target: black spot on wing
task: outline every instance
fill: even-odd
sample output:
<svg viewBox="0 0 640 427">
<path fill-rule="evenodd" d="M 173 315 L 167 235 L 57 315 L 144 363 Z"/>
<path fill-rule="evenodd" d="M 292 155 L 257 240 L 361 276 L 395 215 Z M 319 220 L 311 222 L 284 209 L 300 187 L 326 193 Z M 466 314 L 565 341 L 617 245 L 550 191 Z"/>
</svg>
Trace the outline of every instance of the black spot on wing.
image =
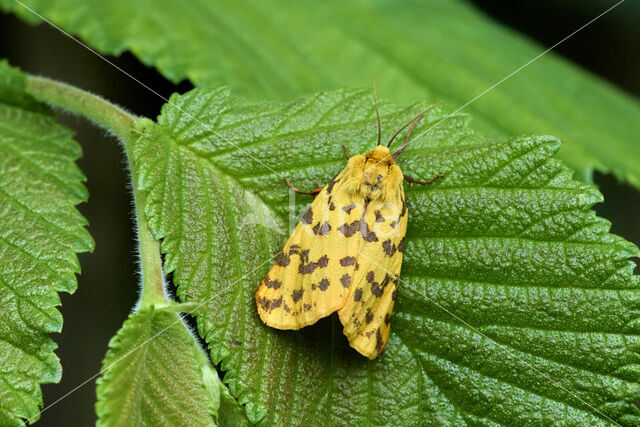
<svg viewBox="0 0 640 427">
<path fill-rule="evenodd" d="M 299 252 L 300 246 L 296 244 L 291 244 L 289 248 L 289 253 L 288 255 L 290 256 L 295 254 L 299 254 Z"/>
<path fill-rule="evenodd" d="M 380 222 L 384 222 L 385 220 L 385 219 L 382 215 L 379 210 L 376 210 L 374 213 L 376 218 L 375 222 L 379 223 Z"/>
<path fill-rule="evenodd" d="M 276 264 L 280 266 L 285 267 L 290 264 L 290 258 L 282 252 L 280 252 L 277 257 L 276 260 Z"/>
<path fill-rule="evenodd" d="M 269 311 L 271 311 L 274 309 L 279 308 L 282 304 L 282 296 L 277 299 L 275 299 L 271 300 L 271 305 L 270 303 Z"/>
<path fill-rule="evenodd" d="M 367 223 L 366 222 L 362 222 L 361 233 L 364 240 L 368 242 L 377 242 L 378 240 L 376 233 L 370 230 Z"/>
<path fill-rule="evenodd" d="M 318 284 L 318 288 L 323 291 L 326 291 L 328 288 L 330 284 L 329 280 L 325 278 L 323 278 Z"/>
<path fill-rule="evenodd" d="M 376 297 L 381 297 L 383 293 L 383 287 L 377 282 L 373 282 L 371 285 L 371 290 L 372 294 Z"/>
<path fill-rule="evenodd" d="M 348 289 L 351 283 L 351 276 L 348 274 L 344 274 L 340 279 L 340 281 L 343 287 Z"/>
<path fill-rule="evenodd" d="M 298 302 L 302 297 L 304 293 L 304 289 L 296 289 L 298 290 L 294 290 L 291 295 L 294 302 Z"/>
<path fill-rule="evenodd" d="M 366 280 L 370 283 L 374 282 L 375 274 L 373 271 L 369 271 L 366 276 Z"/>
<path fill-rule="evenodd" d="M 391 321 L 391 317 L 390 313 L 386 313 L 384 321 L 386 325 L 389 325 Z"/>
<path fill-rule="evenodd" d="M 371 290 L 372 294 L 376 297 L 381 297 L 383 294 L 384 290 L 386 287 L 391 281 L 391 276 L 387 274 L 385 274 L 385 276 L 381 283 L 376 282 L 372 282 L 371 286 Z"/>
<path fill-rule="evenodd" d="M 400 282 L 400 276 L 399 276 L 396 274 L 394 274 L 393 281 L 393 291 L 391 294 L 391 299 L 395 301 L 397 296 L 398 296 L 398 285 Z M 391 278 L 388 279 L 391 280 Z"/>
<path fill-rule="evenodd" d="M 302 223 L 307 224 L 311 224 L 311 223 L 313 220 L 313 213 L 311 207 L 308 208 L 308 209 L 302 217 L 301 220 Z"/>
<path fill-rule="evenodd" d="M 354 235 L 359 229 L 360 227 L 360 220 L 356 220 L 350 224 L 344 224 L 337 229 L 341 232 L 342 232 L 345 237 L 350 237 Z"/>
<path fill-rule="evenodd" d="M 327 183 L 327 194 L 330 194 L 332 191 L 334 186 L 337 181 L 335 178 L 331 180 Z"/>
<path fill-rule="evenodd" d="M 281 306 L 282 304 L 282 296 L 277 299 L 271 299 L 264 297 L 257 297 L 256 300 L 257 304 L 265 311 L 271 312 L 272 310 L 277 308 Z"/>
<path fill-rule="evenodd" d="M 391 239 L 384 241 L 382 245 L 383 246 L 383 250 L 386 255 L 390 257 L 393 256 L 396 251 L 396 246 L 392 244 Z"/>
<path fill-rule="evenodd" d="M 319 221 L 312 229 L 315 235 L 324 236 L 328 234 L 331 229 L 331 227 L 327 220 L 322 225 Z"/>
<path fill-rule="evenodd" d="M 315 262 L 308 262 L 308 250 L 305 258 L 301 259 L 301 263 L 299 266 L 299 273 L 304 274 L 310 274 L 314 272 L 318 268 L 323 268 L 327 267 L 329 260 L 327 255 L 322 256 Z"/>
<path fill-rule="evenodd" d="M 363 292 L 363 289 L 361 288 L 359 288 L 355 290 L 354 295 L 354 301 L 356 302 L 361 301 L 362 296 Z"/>
<path fill-rule="evenodd" d="M 393 280 L 394 288 L 393 292 L 392 293 L 392 300 L 395 301 L 397 296 L 397 291 L 399 284 L 399 276 L 397 275 L 393 275 L 395 276 Z"/>
<path fill-rule="evenodd" d="M 265 287 L 276 290 L 280 288 L 282 284 L 279 280 L 271 280 L 268 275 L 267 275 L 264 280 Z"/>
<path fill-rule="evenodd" d="M 382 284 L 383 288 L 387 286 L 391 281 L 392 280 L 392 276 L 388 274 L 385 274 L 385 278 L 383 279 Z"/>
<path fill-rule="evenodd" d="M 256 302 L 259 307 L 266 311 L 268 308 L 270 304 L 270 299 L 269 299 L 265 297 L 256 296 Z"/>
<path fill-rule="evenodd" d="M 322 257 L 318 259 L 317 263 L 319 268 L 323 268 L 327 267 L 329 260 L 327 255 L 323 255 Z"/>
<path fill-rule="evenodd" d="M 376 333 L 376 348 L 379 353 L 383 348 L 384 346 L 384 342 L 383 342 L 380 330 L 380 328 L 377 328 Z"/>
<path fill-rule="evenodd" d="M 365 318 L 365 323 L 368 324 L 372 322 L 374 316 L 370 309 L 368 309 Z"/>
<path fill-rule="evenodd" d="M 342 210 L 348 214 L 356 207 L 355 203 L 352 203 L 348 205 L 343 207 Z"/>
<path fill-rule="evenodd" d="M 402 253 L 403 251 L 404 253 L 405 240 L 404 236 L 400 241 L 397 247 L 398 251 Z"/>
<path fill-rule="evenodd" d="M 356 258 L 351 256 L 348 256 L 341 259 L 340 258 L 340 262 L 341 266 L 350 266 L 355 265 L 356 261 Z"/>
</svg>

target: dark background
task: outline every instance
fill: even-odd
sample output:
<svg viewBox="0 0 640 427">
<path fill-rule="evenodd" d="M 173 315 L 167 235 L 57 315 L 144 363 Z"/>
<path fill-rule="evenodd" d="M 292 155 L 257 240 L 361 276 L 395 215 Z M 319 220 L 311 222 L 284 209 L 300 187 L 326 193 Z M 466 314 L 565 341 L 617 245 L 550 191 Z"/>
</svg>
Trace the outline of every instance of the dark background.
<svg viewBox="0 0 640 427">
<path fill-rule="evenodd" d="M 86 177 L 91 201 L 78 207 L 89 220 L 89 230 L 96 242 L 95 253 L 79 255 L 83 269 L 75 295 L 61 294 L 64 328 L 62 333 L 54 336 L 63 368 L 62 383 L 43 385 L 45 406 L 50 405 L 85 382 L 81 387 L 43 412 L 39 425 L 90 425 L 95 423 L 95 380 L 109 340 L 117 331 L 135 303 L 138 291 L 135 263 L 134 236 L 128 177 L 122 152 L 116 140 L 80 118 L 62 114 L 61 122 L 75 131 L 85 154 L 78 162 Z M 0 14 L 0 56 L 27 72 L 61 80 L 98 94 L 136 114 L 153 118 L 157 116 L 163 101 L 107 63 L 58 31 L 45 24 L 33 27 L 10 15 Z M 640 97 L 640 8 L 631 1 L 622 5 L 555 49 L 556 54 L 563 55 L 636 97 Z M 614 2 L 565 0 L 557 2 L 523 1 L 514 6 L 502 1 L 475 0 L 475 4 L 497 20 L 524 33 L 548 48 L 602 12 Z M 595 179 L 607 202 L 596 206 L 597 213 L 613 221 L 612 231 L 640 245 L 640 231 L 636 214 L 640 209 L 640 193 L 610 176 L 596 173 Z M 174 92 L 185 92 L 192 87 L 188 81 L 174 86 L 154 70 L 146 67 L 129 54 L 107 58 L 165 97 Z"/>
</svg>

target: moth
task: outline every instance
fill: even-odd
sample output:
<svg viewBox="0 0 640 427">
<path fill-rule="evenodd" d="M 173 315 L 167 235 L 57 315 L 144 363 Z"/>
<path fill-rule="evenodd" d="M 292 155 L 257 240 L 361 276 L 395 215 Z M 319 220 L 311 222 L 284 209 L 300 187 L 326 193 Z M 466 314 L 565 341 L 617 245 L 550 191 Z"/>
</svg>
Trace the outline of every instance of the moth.
<svg viewBox="0 0 640 427">
<path fill-rule="evenodd" d="M 378 142 L 376 147 L 365 154 L 350 157 L 344 144 L 343 148 L 348 161 L 347 166 L 323 187 L 310 191 L 301 191 L 288 184 L 294 191 L 306 194 L 317 194 L 310 207 L 303 215 L 272 267 L 260 284 L 255 296 L 258 313 L 265 324 L 278 329 L 299 329 L 333 313 L 337 312 L 351 347 L 370 359 L 374 359 L 383 351 L 389 336 L 391 319 L 399 282 L 408 216 L 408 209 L 402 180 L 423 185 L 429 184 L 444 175 L 439 175 L 427 181 L 418 181 L 402 173 L 395 160 L 407 148 L 412 130 L 431 107 L 415 117 L 396 132 L 386 146 L 380 145 L 381 133 L 380 117 L 374 87 L 374 95 L 378 124 Z M 391 153 L 389 148 L 396 137 L 409 126 L 402 147 Z"/>
</svg>

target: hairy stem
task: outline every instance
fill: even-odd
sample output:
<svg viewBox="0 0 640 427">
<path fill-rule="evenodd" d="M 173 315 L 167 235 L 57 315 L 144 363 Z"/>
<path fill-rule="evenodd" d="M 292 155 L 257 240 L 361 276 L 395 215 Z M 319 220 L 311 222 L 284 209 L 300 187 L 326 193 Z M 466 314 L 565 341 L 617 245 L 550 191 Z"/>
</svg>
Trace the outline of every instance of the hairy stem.
<svg viewBox="0 0 640 427">
<path fill-rule="evenodd" d="M 138 118 L 115 105 L 100 97 L 64 83 L 41 77 L 33 76 L 28 76 L 27 91 L 35 98 L 52 106 L 61 108 L 85 117 L 112 132 L 122 141 L 126 151 L 130 152 L 135 137 L 133 133 L 134 125 Z M 142 293 L 140 307 L 167 302 L 164 292 L 164 279 L 159 246 L 152 234 L 144 215 L 146 195 L 137 189 L 137 168 L 129 161 L 133 181 L 136 215 L 137 220 L 142 280 Z"/>
<path fill-rule="evenodd" d="M 61 82 L 38 76 L 28 76 L 27 91 L 38 100 L 83 116 L 91 120 L 115 134 L 125 145 L 128 151 L 131 144 L 131 130 L 136 117 L 115 105 L 98 96 Z"/>
<path fill-rule="evenodd" d="M 136 211 L 142 213 L 136 215 L 138 227 L 138 236 L 140 252 L 142 283 L 142 293 L 140 303 L 140 307 L 165 303 L 167 299 L 164 292 L 164 277 L 162 267 L 162 261 L 160 255 L 160 248 L 158 243 L 153 236 L 143 211 L 146 199 L 146 194 L 134 188 Z"/>
</svg>

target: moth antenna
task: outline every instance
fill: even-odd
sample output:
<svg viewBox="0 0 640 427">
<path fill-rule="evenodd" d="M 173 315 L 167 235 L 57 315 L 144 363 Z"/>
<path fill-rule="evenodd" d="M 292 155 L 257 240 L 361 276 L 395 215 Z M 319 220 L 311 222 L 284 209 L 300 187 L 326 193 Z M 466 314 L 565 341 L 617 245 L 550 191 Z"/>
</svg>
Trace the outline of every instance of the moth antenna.
<svg viewBox="0 0 640 427">
<path fill-rule="evenodd" d="M 413 118 L 407 123 L 400 128 L 392 137 L 389 142 L 387 146 L 389 148 L 392 143 L 397 136 L 408 126 L 415 120 L 419 117 L 425 113 L 420 113 L 419 115 Z"/>
<path fill-rule="evenodd" d="M 376 111 L 378 128 L 378 136 L 377 145 L 380 145 L 381 139 L 381 121 L 379 111 L 377 96 L 376 92 L 375 77 L 373 77 L 373 92 Z"/>
<path fill-rule="evenodd" d="M 417 124 L 423 117 L 426 112 L 426 111 L 420 114 L 413 119 L 410 123 L 411 125 L 407 133 L 403 144 L 400 149 L 399 149 L 395 152 L 391 154 L 391 157 L 395 159 L 398 156 L 405 150 L 408 145 L 409 139 L 411 134 L 413 130 Z"/>
<path fill-rule="evenodd" d="M 398 150 L 391 155 L 394 159 L 395 158 L 402 153 L 408 144 L 410 135 L 414 128 L 422 117 L 430 110 L 441 103 L 443 101 L 438 101 L 430 106 L 422 112 L 413 118 L 407 123 L 398 130 L 392 137 L 387 146 L 389 147 L 395 138 L 406 128 L 410 125 L 412 125 L 407 133 L 403 146 Z"/>
</svg>

